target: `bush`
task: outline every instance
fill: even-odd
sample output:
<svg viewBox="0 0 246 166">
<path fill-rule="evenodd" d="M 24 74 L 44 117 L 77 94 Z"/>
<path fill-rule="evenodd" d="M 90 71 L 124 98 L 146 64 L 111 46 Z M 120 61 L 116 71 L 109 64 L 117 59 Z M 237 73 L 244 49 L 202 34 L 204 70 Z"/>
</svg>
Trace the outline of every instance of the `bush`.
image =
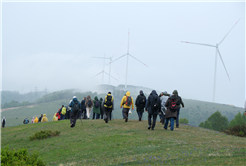
<svg viewBox="0 0 246 166">
<path fill-rule="evenodd" d="M 38 152 L 34 152 L 33 154 L 29 155 L 27 153 L 27 149 L 23 148 L 25 149 L 13 150 L 9 150 L 9 148 L 8 146 L 3 149 L 1 149 L 1 164 L 2 166 L 17 165 L 35 166 L 44 166 L 46 165 L 42 159 L 38 158 Z"/>
<path fill-rule="evenodd" d="M 183 118 L 179 119 L 179 123 L 186 124 L 190 123 L 189 122 L 188 119 L 185 118 L 181 119 Z"/>
<path fill-rule="evenodd" d="M 224 132 L 230 135 L 233 135 L 241 137 L 246 137 L 246 124 L 242 124 L 244 125 L 236 125 L 232 127 L 230 127 L 226 130 Z"/>
<path fill-rule="evenodd" d="M 35 133 L 34 135 L 29 137 L 30 141 L 32 141 L 38 139 L 38 140 L 52 137 L 53 136 L 59 136 L 60 132 L 61 131 L 56 131 L 52 132 L 51 130 L 42 130 L 40 131 Z"/>
</svg>

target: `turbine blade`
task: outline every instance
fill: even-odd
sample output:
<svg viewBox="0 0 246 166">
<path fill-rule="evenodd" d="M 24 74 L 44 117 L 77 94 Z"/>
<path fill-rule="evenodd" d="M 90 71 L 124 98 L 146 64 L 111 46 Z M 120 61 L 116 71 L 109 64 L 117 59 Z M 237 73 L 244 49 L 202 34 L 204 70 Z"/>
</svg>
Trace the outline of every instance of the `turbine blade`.
<svg viewBox="0 0 246 166">
<path fill-rule="evenodd" d="M 93 77 L 91 78 L 93 78 L 101 74 L 102 72 L 103 74 L 103 71 L 99 73 Z"/>
<path fill-rule="evenodd" d="M 147 65 L 136 58 L 130 54 L 129 53 L 130 56 L 144 65 L 148 67 Z"/>
<path fill-rule="evenodd" d="M 218 53 L 222 62 L 226 72 L 229 79 L 230 81 L 230 78 L 225 65 L 224 63 L 221 55 L 218 48 L 217 49 Z"/>
<path fill-rule="evenodd" d="M 108 65 L 123 57 L 128 54 L 125 54 L 116 59 L 107 64 Z"/>
<path fill-rule="evenodd" d="M 104 70 L 104 73 L 118 81 L 117 79 L 112 76 L 111 76 L 106 72 Z"/>
<path fill-rule="evenodd" d="M 235 26 L 239 21 L 241 18 L 233 25 L 233 26 L 226 35 L 221 41 L 218 45 L 220 45 L 230 32 Z"/>
<path fill-rule="evenodd" d="M 201 43 L 197 43 L 185 41 L 181 41 L 181 42 L 190 44 L 194 44 L 206 46 L 217 47 L 215 45 L 205 44 Z"/>
</svg>

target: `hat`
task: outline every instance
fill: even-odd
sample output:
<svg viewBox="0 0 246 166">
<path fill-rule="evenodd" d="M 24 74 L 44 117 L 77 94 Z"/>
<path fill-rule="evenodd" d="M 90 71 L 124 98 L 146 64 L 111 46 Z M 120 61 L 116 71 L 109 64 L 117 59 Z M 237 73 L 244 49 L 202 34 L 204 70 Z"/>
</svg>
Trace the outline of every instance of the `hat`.
<svg viewBox="0 0 246 166">
<path fill-rule="evenodd" d="M 173 94 L 178 95 L 178 91 L 176 89 L 175 91 L 174 89 Z"/>
<path fill-rule="evenodd" d="M 108 94 L 111 94 L 111 92 L 108 92 Z"/>
<path fill-rule="evenodd" d="M 140 93 L 143 93 L 142 89 L 141 91 L 140 89 Z"/>
<path fill-rule="evenodd" d="M 75 96 L 73 96 L 73 98 L 78 98 Z"/>
</svg>

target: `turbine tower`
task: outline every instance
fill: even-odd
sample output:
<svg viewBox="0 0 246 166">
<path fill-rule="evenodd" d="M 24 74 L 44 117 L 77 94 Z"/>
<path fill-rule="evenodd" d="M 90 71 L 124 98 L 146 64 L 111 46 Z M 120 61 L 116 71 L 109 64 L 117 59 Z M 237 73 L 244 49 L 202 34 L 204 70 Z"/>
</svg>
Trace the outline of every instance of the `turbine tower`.
<svg viewBox="0 0 246 166">
<path fill-rule="evenodd" d="M 102 72 L 101 72 L 98 74 L 96 76 L 102 73 L 102 74 L 106 73 L 105 74 L 109 75 L 108 85 L 110 85 L 110 79 L 111 77 L 115 79 L 115 78 L 111 76 L 111 65 L 110 63 L 109 70 L 109 74 L 104 71 L 105 61 L 105 59 L 109 59 L 111 63 L 112 61 L 112 57 L 115 55 L 113 55 L 110 57 L 105 57 L 105 54 L 104 57 L 91 57 L 93 58 L 97 58 L 104 59 L 104 63 Z M 118 81 L 117 78 L 116 80 Z"/>
<path fill-rule="evenodd" d="M 219 43 L 216 43 L 216 45 L 206 44 L 200 43 L 196 43 L 184 41 L 180 41 L 184 43 L 194 44 L 206 46 L 213 47 L 215 47 L 215 66 L 214 77 L 214 81 L 213 96 L 213 103 L 215 100 L 215 94 L 216 82 L 216 78 L 217 62 L 217 53 L 218 53 L 223 65 L 226 72 L 229 80 L 230 80 L 230 78 L 225 65 L 219 50 L 220 43 L 221 44 L 230 32 L 233 29 L 240 19 L 233 25 L 233 26 L 225 36 Z"/>
<path fill-rule="evenodd" d="M 110 62 L 109 64 L 110 64 L 125 56 L 127 57 L 126 66 L 126 71 L 125 86 L 125 90 L 127 86 L 127 81 L 128 67 L 128 57 L 130 56 L 144 65 L 148 67 L 148 66 L 136 58 L 130 54 L 129 53 L 129 38 L 130 30 L 128 30 L 128 46 L 127 53 L 121 56 L 113 61 Z"/>
</svg>

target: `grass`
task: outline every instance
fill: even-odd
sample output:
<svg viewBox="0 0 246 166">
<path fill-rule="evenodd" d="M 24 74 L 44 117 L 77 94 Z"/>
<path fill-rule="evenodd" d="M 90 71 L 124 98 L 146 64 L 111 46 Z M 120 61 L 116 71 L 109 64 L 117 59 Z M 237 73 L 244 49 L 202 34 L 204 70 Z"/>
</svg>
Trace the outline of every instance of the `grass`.
<svg viewBox="0 0 246 166">
<path fill-rule="evenodd" d="M 147 129 L 147 121 L 140 122 L 135 120 L 130 120 L 126 123 L 122 120 L 113 120 L 106 124 L 103 120 L 83 120 L 83 124 L 78 120 L 75 128 L 70 128 L 68 119 L 63 121 L 41 123 L 2 128 L 2 148 L 8 145 L 10 149 L 13 148 L 18 149 L 23 148 L 27 148 L 28 152 L 32 153 L 36 150 L 39 151 L 39 157 L 43 158 L 47 165 L 137 165 L 160 165 L 164 164 L 181 165 L 222 165 L 226 164 L 233 165 L 243 165 L 246 161 L 245 157 L 246 153 L 245 147 L 246 139 L 239 137 L 227 135 L 223 133 L 187 125 L 180 125 L 180 128 L 175 128 L 174 131 L 164 130 L 162 126 L 158 121 L 154 131 Z M 48 138 L 42 140 L 30 141 L 28 137 L 41 130 L 56 130 L 61 131 L 60 136 Z"/>
</svg>

